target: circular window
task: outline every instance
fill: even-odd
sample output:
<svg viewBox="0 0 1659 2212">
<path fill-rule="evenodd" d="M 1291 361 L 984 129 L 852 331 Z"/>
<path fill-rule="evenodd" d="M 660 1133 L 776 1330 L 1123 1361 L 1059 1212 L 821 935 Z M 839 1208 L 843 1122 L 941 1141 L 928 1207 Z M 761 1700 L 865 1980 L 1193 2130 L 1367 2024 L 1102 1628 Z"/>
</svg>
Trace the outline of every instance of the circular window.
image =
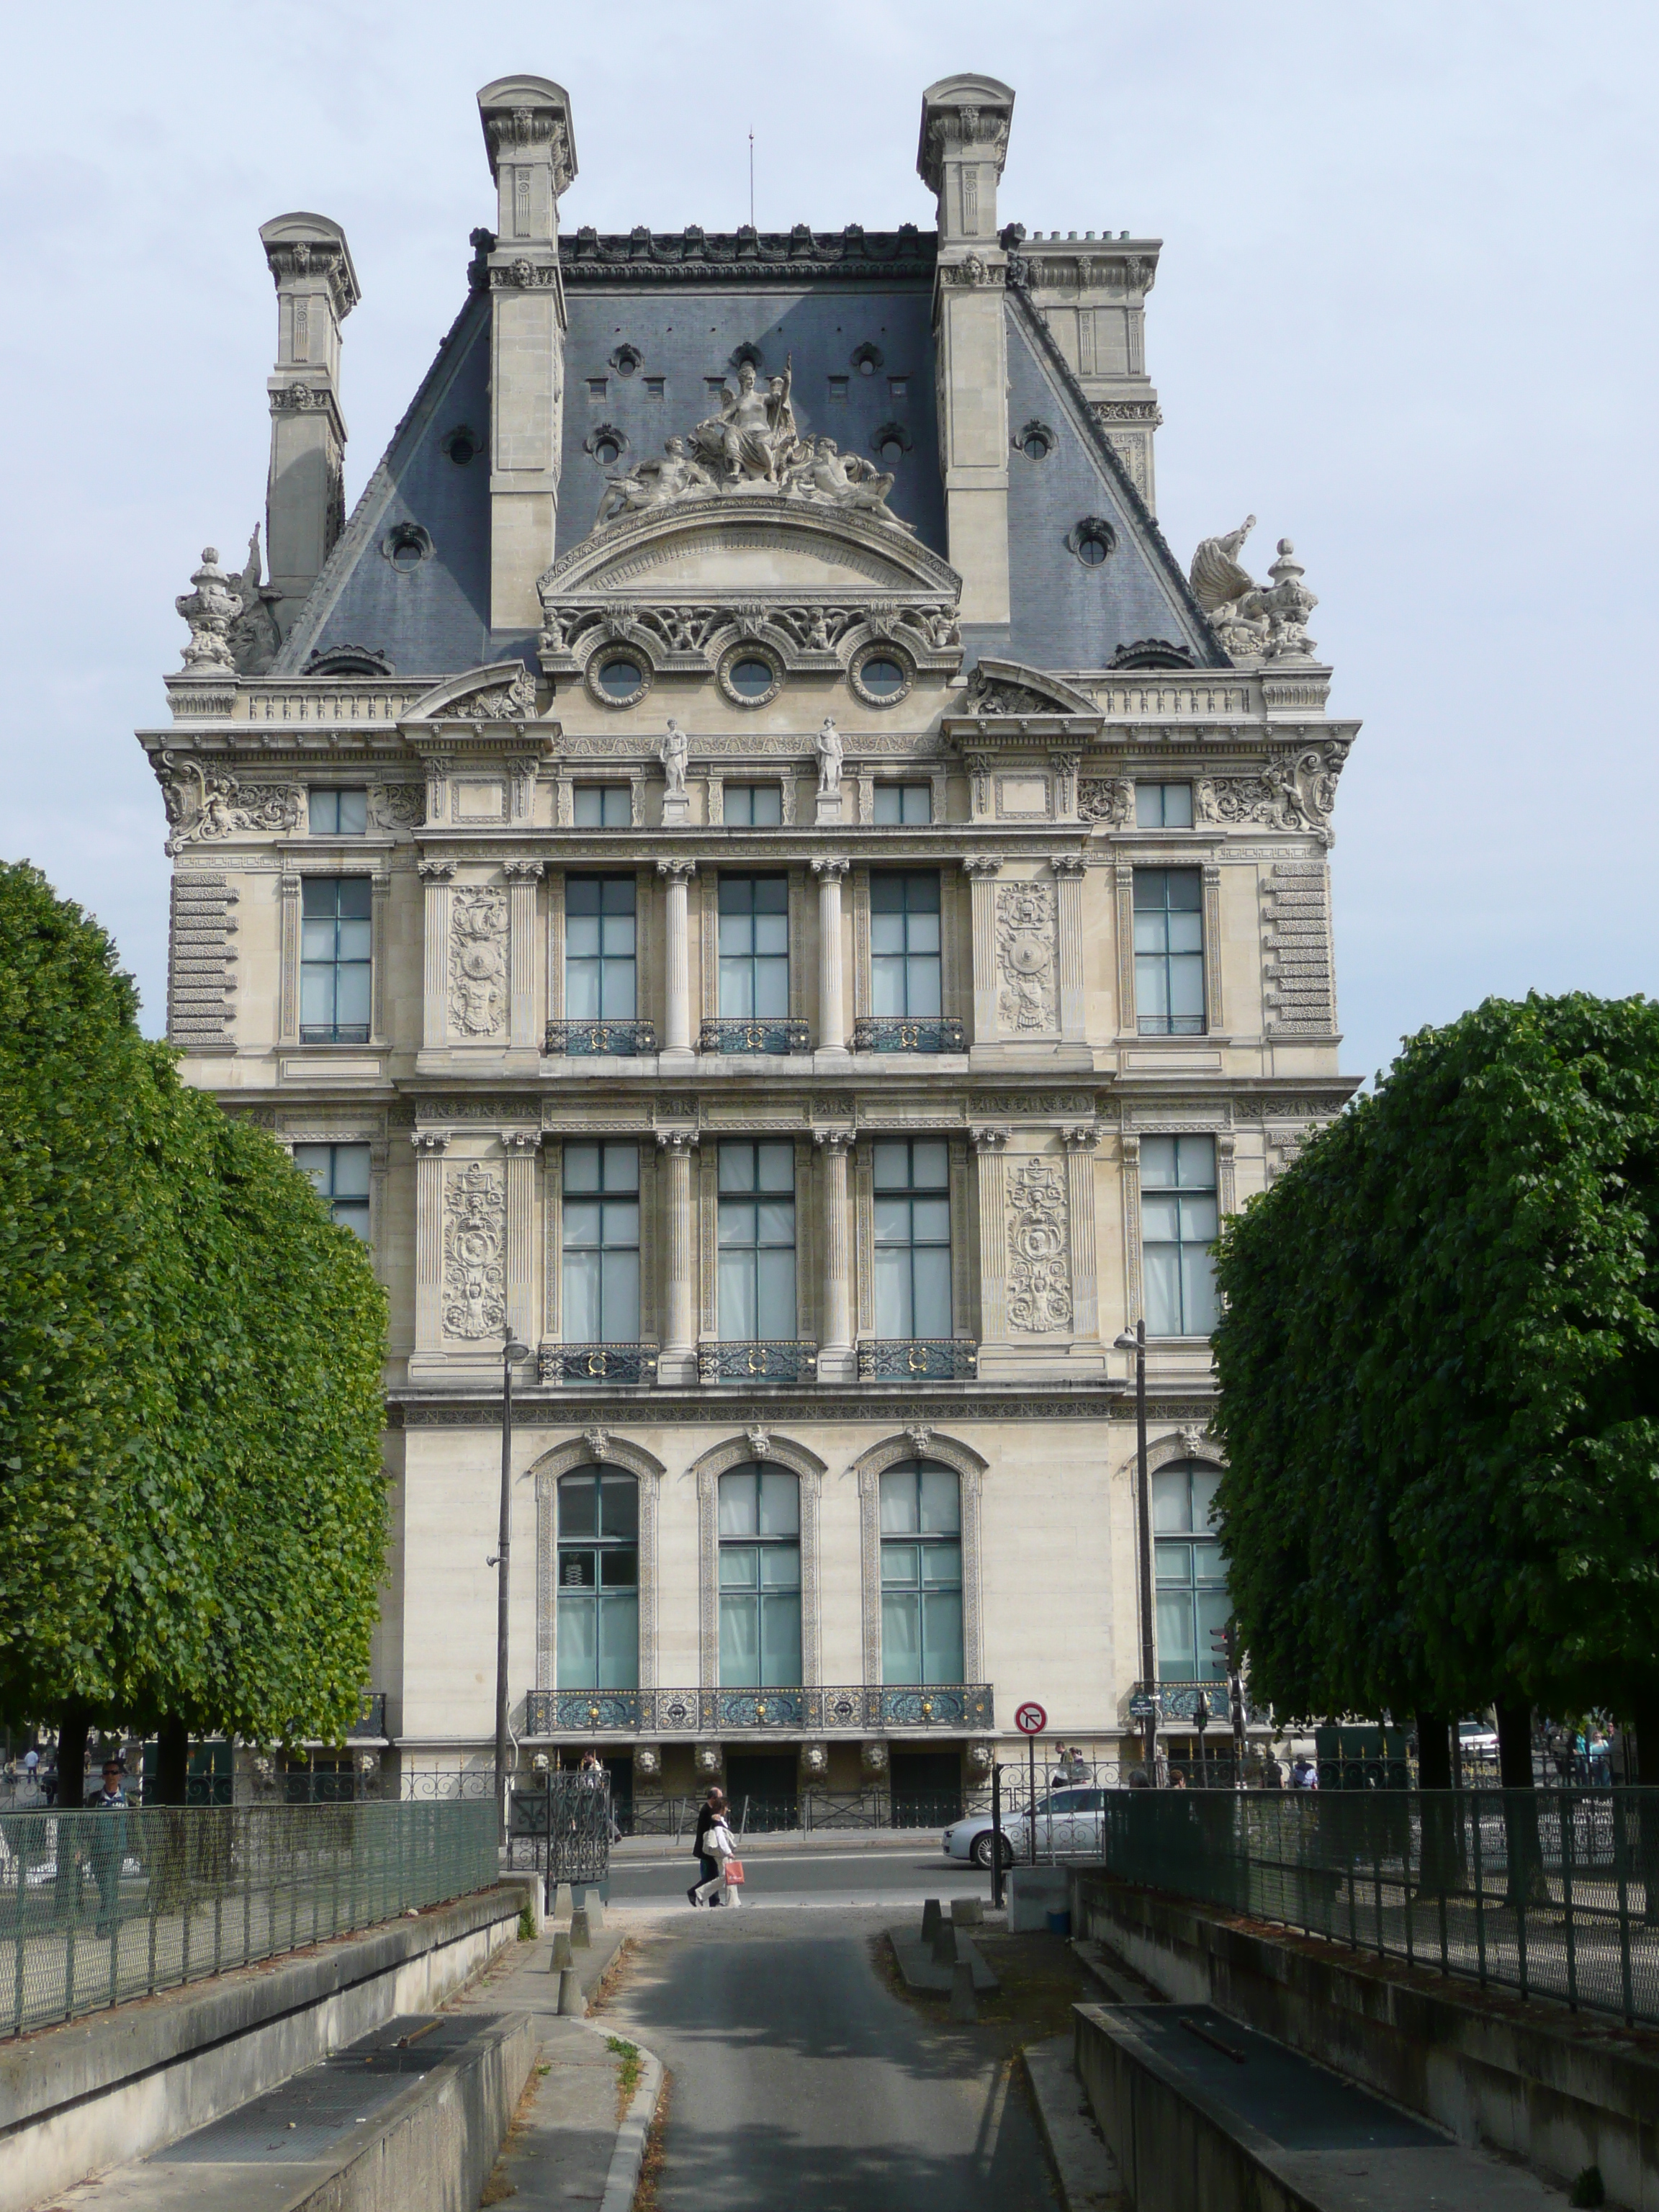
<svg viewBox="0 0 1659 2212">
<path fill-rule="evenodd" d="M 897 439 L 890 437 L 883 441 L 878 450 L 878 458 L 890 467 L 896 466 L 902 460 L 904 449 Z"/>
<path fill-rule="evenodd" d="M 624 703 L 638 696 L 645 688 L 645 674 L 639 664 L 627 658 L 614 658 L 603 663 L 597 673 L 597 687 L 605 698 L 616 703 Z"/>
<path fill-rule="evenodd" d="M 876 365 L 875 362 L 870 356 L 866 355 L 857 362 L 860 374 L 866 377 L 874 375 Z"/>
<path fill-rule="evenodd" d="M 782 686 L 782 667 L 769 654 L 750 647 L 740 647 L 720 665 L 720 682 L 726 693 L 737 705 L 757 706 L 769 702 Z"/>
<path fill-rule="evenodd" d="M 594 447 L 594 459 L 603 465 L 610 465 L 619 459 L 620 448 L 615 441 L 609 438 L 602 438 Z"/>
<path fill-rule="evenodd" d="M 1109 549 L 1103 537 L 1096 532 L 1089 531 L 1079 535 L 1077 549 L 1078 557 L 1087 566 L 1093 567 L 1102 565 L 1107 560 Z"/>
<path fill-rule="evenodd" d="M 470 434 L 464 430 L 458 430 L 449 440 L 447 448 L 449 457 L 455 465 L 464 466 L 469 464 L 475 456 L 476 446 Z"/>
<path fill-rule="evenodd" d="M 1035 432 L 1028 434 L 1024 441 L 1022 449 L 1026 457 L 1035 461 L 1046 458 L 1049 450 L 1048 441 L 1042 434 Z"/>
<path fill-rule="evenodd" d="M 381 552 L 389 562 L 402 572 L 412 571 L 432 555 L 433 544 L 429 534 L 419 525 L 406 522 L 395 525 L 381 541 Z"/>
<path fill-rule="evenodd" d="M 422 557 L 422 550 L 417 543 L 408 539 L 399 541 L 393 548 L 392 557 L 394 564 L 401 568 L 412 568 L 418 566 Z"/>
<path fill-rule="evenodd" d="M 874 646 L 854 661 L 851 672 L 854 690 L 867 705 L 881 707 L 893 704 L 908 694 L 913 679 L 910 667 L 889 649 Z"/>
</svg>

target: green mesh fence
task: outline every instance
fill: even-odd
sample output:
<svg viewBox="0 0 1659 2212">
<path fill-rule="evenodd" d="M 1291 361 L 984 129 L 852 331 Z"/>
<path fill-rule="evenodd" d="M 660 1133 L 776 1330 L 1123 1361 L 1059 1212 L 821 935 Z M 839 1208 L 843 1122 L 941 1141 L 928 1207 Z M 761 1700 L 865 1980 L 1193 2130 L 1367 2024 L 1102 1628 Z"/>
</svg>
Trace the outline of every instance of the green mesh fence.
<svg viewBox="0 0 1659 2212">
<path fill-rule="evenodd" d="M 1455 1977 L 1643 2021 L 1659 2021 L 1659 1789 L 1308 1792 L 1108 1791 L 1103 1854 L 1109 1874 Z"/>
<path fill-rule="evenodd" d="M 26 1812 L 0 1816 L 0 2037 L 11 2036 L 295 1949 L 493 1885 L 499 1871 L 495 1806 L 488 1800 L 450 1803 L 368 1802 L 357 1804 Z"/>
</svg>

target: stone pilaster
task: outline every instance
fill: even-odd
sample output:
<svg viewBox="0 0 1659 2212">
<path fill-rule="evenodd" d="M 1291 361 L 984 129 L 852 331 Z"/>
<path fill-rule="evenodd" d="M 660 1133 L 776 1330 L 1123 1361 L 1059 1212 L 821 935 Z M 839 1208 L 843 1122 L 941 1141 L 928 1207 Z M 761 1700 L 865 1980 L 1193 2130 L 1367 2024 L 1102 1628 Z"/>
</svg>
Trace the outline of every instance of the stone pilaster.
<svg viewBox="0 0 1659 2212">
<path fill-rule="evenodd" d="M 448 1036 L 447 1004 L 451 890 L 454 862 L 423 859 L 417 865 L 424 886 L 423 937 L 423 1003 L 422 1048 L 433 1051 L 444 1046 Z"/>
<path fill-rule="evenodd" d="M 667 1162 L 667 1288 L 665 1336 L 659 1364 L 659 1380 L 664 1383 L 690 1382 L 696 1380 L 697 1243 L 694 1231 L 692 1164 L 698 1140 L 693 1131 L 659 1131 L 656 1139 Z"/>
<path fill-rule="evenodd" d="M 507 1130 L 501 1134 L 505 1157 L 505 1276 L 508 1322 L 523 1341 L 534 1346 L 542 1334 L 538 1313 L 535 1223 L 535 1189 L 537 1156 L 541 1139 L 540 1130 Z"/>
<path fill-rule="evenodd" d="M 503 872 L 509 884 L 509 930 L 508 950 L 510 1004 L 509 1042 L 513 1047 L 534 1048 L 538 1042 L 535 1021 L 537 884 L 544 872 L 544 863 L 532 859 L 504 862 Z"/>
<path fill-rule="evenodd" d="M 849 1131 L 819 1131 L 814 1139 L 823 1159 L 823 1289 L 817 1375 L 820 1382 L 850 1380 L 854 1373 L 848 1160 L 854 1137 Z"/>
<path fill-rule="evenodd" d="M 811 865 L 819 884 L 819 982 L 817 1049 L 822 1054 L 839 1058 L 848 1056 L 844 1007 L 842 884 L 850 865 L 846 860 L 815 860 Z"/>
<path fill-rule="evenodd" d="M 1074 1337 L 1085 1343 L 1093 1342 L 1098 1336 L 1097 1252 L 1095 1198 L 1095 1153 L 1098 1140 L 1098 1129 L 1091 1122 L 1067 1127 L 1062 1133 L 1066 1152 L 1066 1179 L 1072 1250 L 1072 1279 Z"/>
<path fill-rule="evenodd" d="M 1083 1043 L 1085 1033 L 1085 966 L 1083 948 L 1085 861 L 1079 856 L 1058 856 L 1049 863 L 1056 879 L 1057 952 L 1060 1033 L 1063 1043 Z"/>
<path fill-rule="evenodd" d="M 418 1358 L 441 1353 L 443 1344 L 441 1312 L 444 1156 L 450 1140 L 445 1133 L 416 1129 L 410 1139 L 416 1158 L 415 1354 Z"/>
<path fill-rule="evenodd" d="M 962 863 L 970 884 L 973 982 L 973 1045 L 992 1042 L 997 1036 L 997 981 L 995 915 L 995 881 L 1001 862 L 988 856 L 971 856 Z"/>
<path fill-rule="evenodd" d="M 659 860 L 657 867 L 666 885 L 665 951 L 665 999 L 663 1053 L 690 1055 L 691 1049 L 691 1019 L 689 948 L 689 884 L 696 869 L 694 860 Z"/>
<path fill-rule="evenodd" d="M 979 1338 L 982 1346 L 1001 1343 L 1006 1337 L 1006 1176 L 1005 1154 L 1010 1132 L 1004 1127 L 981 1127 L 970 1130 L 970 1139 L 976 1157 L 980 1310 Z"/>
<path fill-rule="evenodd" d="M 268 386 L 271 431 L 266 516 L 266 562 L 277 628 L 284 638 L 343 528 L 343 451 L 347 433 L 339 403 L 340 329 L 361 295 L 343 231 L 326 217 L 294 212 L 263 224 L 259 234 L 278 295 L 278 354 Z"/>
</svg>

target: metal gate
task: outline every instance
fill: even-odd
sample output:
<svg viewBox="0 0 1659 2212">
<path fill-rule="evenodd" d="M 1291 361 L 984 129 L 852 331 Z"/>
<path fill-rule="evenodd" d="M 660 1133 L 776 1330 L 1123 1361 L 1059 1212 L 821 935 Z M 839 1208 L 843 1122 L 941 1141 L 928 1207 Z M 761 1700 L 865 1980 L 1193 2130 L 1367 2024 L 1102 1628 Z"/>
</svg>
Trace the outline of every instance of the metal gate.
<svg viewBox="0 0 1659 2212">
<path fill-rule="evenodd" d="M 612 1823 L 609 1781 L 575 1772 L 555 1772 L 538 1778 L 534 1786 L 514 1792 L 510 1799 L 509 1864 L 531 1863 L 544 1875 L 548 1904 L 551 1905 L 556 1885 L 563 1881 L 577 1887 L 594 1886 L 607 1881 Z"/>
</svg>

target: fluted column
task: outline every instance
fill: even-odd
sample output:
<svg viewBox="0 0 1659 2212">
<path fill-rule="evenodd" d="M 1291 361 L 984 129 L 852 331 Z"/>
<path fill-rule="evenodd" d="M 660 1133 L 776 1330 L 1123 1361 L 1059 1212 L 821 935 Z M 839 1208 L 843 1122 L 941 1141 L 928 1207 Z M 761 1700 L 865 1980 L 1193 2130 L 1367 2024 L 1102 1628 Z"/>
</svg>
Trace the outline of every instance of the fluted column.
<svg viewBox="0 0 1659 2212">
<path fill-rule="evenodd" d="M 446 1134 L 416 1128 L 410 1137 L 416 1158 L 415 1353 L 418 1357 L 442 1351 L 441 1308 L 444 1157 L 449 1139 Z"/>
<path fill-rule="evenodd" d="M 424 884 L 423 941 L 423 1000 L 422 1048 L 428 1050 L 441 1048 L 447 1041 L 447 995 L 451 897 L 450 883 L 456 864 L 448 860 L 423 859 L 416 864 Z"/>
<path fill-rule="evenodd" d="M 691 1049 L 688 904 L 690 880 L 696 872 L 696 862 L 687 860 L 666 860 L 657 862 L 658 872 L 666 884 L 666 963 L 664 1051 L 689 1054 Z"/>
<path fill-rule="evenodd" d="M 1066 1127 L 1062 1133 L 1066 1152 L 1067 1194 L 1071 1237 L 1073 1334 L 1079 1340 L 1091 1341 L 1098 1337 L 1097 1261 L 1095 1197 L 1095 1151 L 1098 1142 L 1098 1129 L 1091 1123 Z"/>
<path fill-rule="evenodd" d="M 823 1168 L 823 1290 L 822 1333 L 817 1371 L 820 1381 L 851 1380 L 853 1365 L 848 1158 L 854 1139 L 850 1131 L 819 1131 L 813 1140 L 822 1152 Z"/>
<path fill-rule="evenodd" d="M 982 1127 L 970 1130 L 970 1139 L 976 1156 L 980 1289 L 980 1338 L 981 1344 L 998 1343 L 1006 1337 L 1006 1222 L 1005 1149 L 1010 1134 L 1006 1127 Z"/>
<path fill-rule="evenodd" d="M 507 1130 L 501 1135 L 505 1155 L 506 1249 L 505 1256 L 507 1322 L 525 1342 L 538 1343 L 541 1332 L 535 1305 L 534 1188 L 537 1154 L 541 1140 L 540 1130 Z"/>
<path fill-rule="evenodd" d="M 996 1002 L 995 881 L 1001 863 L 989 856 L 972 856 L 963 861 L 963 871 L 970 881 L 974 1018 L 972 1043 L 978 1046 L 994 1041 L 997 1035 Z"/>
<path fill-rule="evenodd" d="M 847 1046 L 844 1011 L 842 884 L 850 865 L 845 859 L 815 860 L 811 865 L 819 884 L 819 988 L 817 1052 L 835 1057 L 846 1056 Z"/>
<path fill-rule="evenodd" d="M 666 1384 L 696 1380 L 696 1255 L 692 1204 L 692 1159 L 698 1140 L 695 1131 L 659 1131 L 656 1139 L 667 1164 L 667 1287 L 665 1339 L 659 1361 L 659 1380 Z"/>
</svg>

